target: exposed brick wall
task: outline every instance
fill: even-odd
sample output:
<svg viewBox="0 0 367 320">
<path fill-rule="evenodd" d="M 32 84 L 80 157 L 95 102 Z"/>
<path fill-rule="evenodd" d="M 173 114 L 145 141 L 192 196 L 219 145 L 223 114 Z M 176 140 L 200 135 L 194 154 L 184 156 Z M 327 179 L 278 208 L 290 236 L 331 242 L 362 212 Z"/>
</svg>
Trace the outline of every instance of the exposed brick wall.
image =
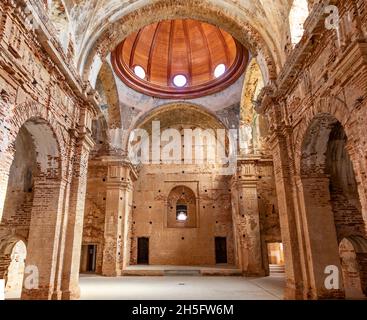
<svg viewBox="0 0 367 320">
<path fill-rule="evenodd" d="M 34 179 L 37 174 L 36 156 L 35 153 L 34 143 L 32 138 L 25 128 L 22 128 L 19 133 L 15 145 L 16 153 L 10 171 L 10 177 L 6 194 L 6 199 L 4 207 L 3 218 L 0 227 L 1 233 L 6 234 L 8 228 L 12 229 L 15 235 L 28 239 L 29 230 L 31 218 L 31 212 L 33 203 L 34 189 Z"/>
<path fill-rule="evenodd" d="M 0 258 L 0 278 L 5 280 L 8 272 L 8 268 L 10 264 L 11 260 L 11 256 L 10 258 L 11 253 L 1 253 Z"/>
<path fill-rule="evenodd" d="M 333 291 L 327 290 L 324 286 L 324 270 L 327 264 L 334 264 L 341 268 L 338 250 L 338 243 L 346 234 L 365 235 L 366 225 L 366 159 L 361 151 L 366 142 L 366 103 L 367 66 L 366 62 L 367 47 L 365 43 L 366 35 L 366 4 L 362 1 L 343 0 L 336 3 L 339 10 L 342 33 L 337 34 L 335 30 L 325 30 L 325 17 L 314 9 L 305 25 L 305 36 L 290 54 L 277 79 L 275 87 L 269 86 L 263 90 L 261 96 L 262 106 L 259 110 L 268 116 L 270 133 L 268 141 L 273 153 L 282 235 L 285 242 L 285 253 L 287 280 L 286 297 L 291 298 L 300 297 L 307 298 L 344 297 L 343 290 Z M 341 147 L 343 138 L 331 132 L 339 124 L 347 135 L 342 149 Z M 346 154 L 350 157 L 354 174 L 350 174 L 350 167 Z M 318 239 L 323 236 L 323 253 Z M 328 157 L 333 165 L 327 162 Z M 328 154 L 328 146 L 332 152 Z"/>
</svg>

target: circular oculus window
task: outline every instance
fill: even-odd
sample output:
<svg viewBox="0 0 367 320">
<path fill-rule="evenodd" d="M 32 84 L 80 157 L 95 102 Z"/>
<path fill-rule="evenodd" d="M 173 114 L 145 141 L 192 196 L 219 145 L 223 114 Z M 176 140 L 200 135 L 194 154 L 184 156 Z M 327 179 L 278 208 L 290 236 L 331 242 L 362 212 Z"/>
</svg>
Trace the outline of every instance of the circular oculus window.
<svg viewBox="0 0 367 320">
<path fill-rule="evenodd" d="M 180 88 L 184 87 L 187 83 L 187 78 L 183 75 L 177 75 L 173 78 L 173 82 L 175 86 Z"/>
<path fill-rule="evenodd" d="M 223 64 L 219 64 L 215 69 L 214 74 L 215 78 L 219 78 L 220 77 L 224 74 L 226 70 L 226 66 Z"/>
<path fill-rule="evenodd" d="M 138 65 L 134 67 L 134 71 L 135 75 L 141 79 L 145 79 L 146 75 L 146 74 L 145 70 L 140 66 Z"/>
</svg>

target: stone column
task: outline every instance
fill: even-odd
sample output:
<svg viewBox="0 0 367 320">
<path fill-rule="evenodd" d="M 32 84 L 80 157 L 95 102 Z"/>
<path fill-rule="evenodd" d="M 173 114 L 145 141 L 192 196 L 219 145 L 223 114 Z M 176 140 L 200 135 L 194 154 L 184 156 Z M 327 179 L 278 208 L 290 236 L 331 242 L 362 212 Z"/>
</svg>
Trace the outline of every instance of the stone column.
<svg viewBox="0 0 367 320">
<path fill-rule="evenodd" d="M 239 254 L 241 261 L 240 266 L 244 275 L 249 276 L 266 276 L 266 269 L 264 265 L 262 249 L 261 231 L 257 189 L 256 160 L 250 159 L 252 160 L 243 160 L 239 161 L 239 172 L 237 178 L 237 195 L 238 199 L 237 222 L 237 233 L 236 237 L 239 241 L 237 242 L 239 246 Z"/>
<path fill-rule="evenodd" d="M 129 251 L 127 247 L 128 239 L 129 218 L 131 213 L 132 185 L 132 181 L 131 177 L 132 169 L 130 165 L 121 161 L 111 161 L 108 166 L 107 190 L 106 203 L 105 229 L 104 234 L 104 246 L 102 268 L 102 275 L 112 277 L 121 275 L 123 268 L 127 263 L 128 255 Z"/>
</svg>

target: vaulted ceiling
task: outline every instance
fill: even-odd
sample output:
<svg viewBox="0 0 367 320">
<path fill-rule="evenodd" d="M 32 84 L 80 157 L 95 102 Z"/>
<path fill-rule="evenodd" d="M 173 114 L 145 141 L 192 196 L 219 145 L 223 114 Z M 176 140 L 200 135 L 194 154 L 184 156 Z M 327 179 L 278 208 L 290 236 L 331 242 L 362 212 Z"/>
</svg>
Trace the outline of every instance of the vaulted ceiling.
<svg viewBox="0 0 367 320">
<path fill-rule="evenodd" d="M 218 6 L 223 13 L 229 13 L 240 18 L 249 23 L 261 36 L 269 47 L 279 64 L 284 62 L 284 49 L 285 39 L 289 29 L 288 22 L 288 16 L 293 0 L 202 0 L 198 2 L 206 2 Z M 157 2 L 156 0 L 61 0 L 65 3 L 74 33 L 75 39 L 76 56 L 81 55 L 95 39 L 110 24 L 116 19 L 140 7 Z M 163 18 L 166 12 L 161 12 Z"/>
</svg>

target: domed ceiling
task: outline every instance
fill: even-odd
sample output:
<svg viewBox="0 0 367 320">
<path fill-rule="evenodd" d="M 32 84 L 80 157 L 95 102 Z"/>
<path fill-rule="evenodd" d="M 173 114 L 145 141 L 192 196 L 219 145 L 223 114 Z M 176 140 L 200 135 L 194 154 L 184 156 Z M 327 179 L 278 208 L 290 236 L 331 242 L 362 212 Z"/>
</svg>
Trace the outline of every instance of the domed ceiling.
<svg viewBox="0 0 367 320">
<path fill-rule="evenodd" d="M 145 94 L 161 98 L 194 98 L 218 92 L 236 81 L 244 71 L 248 60 L 248 51 L 236 40 L 229 34 L 215 26 L 199 21 L 187 19 L 167 20 L 147 26 L 125 39 L 112 54 L 112 59 L 115 71 L 124 82 L 133 89 Z"/>
</svg>

